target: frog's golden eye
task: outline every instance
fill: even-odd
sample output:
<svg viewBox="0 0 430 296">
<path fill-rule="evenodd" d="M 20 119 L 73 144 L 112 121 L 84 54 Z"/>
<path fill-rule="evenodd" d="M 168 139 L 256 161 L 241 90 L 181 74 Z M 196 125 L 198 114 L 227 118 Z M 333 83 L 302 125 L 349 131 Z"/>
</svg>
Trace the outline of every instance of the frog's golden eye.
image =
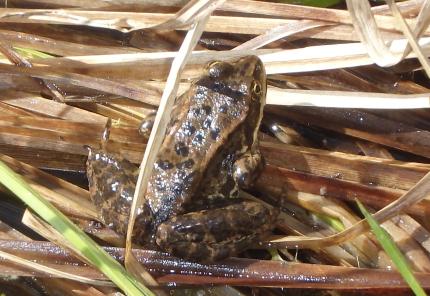
<svg viewBox="0 0 430 296">
<path fill-rule="evenodd" d="M 251 87 L 253 94 L 257 95 L 258 96 L 262 94 L 262 88 L 261 83 L 257 81 L 253 81 L 251 85 Z"/>
<path fill-rule="evenodd" d="M 214 62 L 210 62 L 207 66 L 207 70 L 210 76 L 213 77 L 218 77 L 220 75 L 221 67 L 221 62 L 219 61 L 212 61 Z"/>
</svg>

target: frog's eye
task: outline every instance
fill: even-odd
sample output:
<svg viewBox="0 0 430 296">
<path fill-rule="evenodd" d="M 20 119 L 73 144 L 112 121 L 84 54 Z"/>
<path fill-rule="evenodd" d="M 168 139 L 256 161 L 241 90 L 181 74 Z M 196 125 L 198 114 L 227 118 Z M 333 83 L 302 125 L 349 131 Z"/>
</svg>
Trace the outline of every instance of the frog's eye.
<svg viewBox="0 0 430 296">
<path fill-rule="evenodd" d="M 262 93 L 262 88 L 261 83 L 257 81 L 253 81 L 251 85 L 251 89 L 253 94 L 257 96 L 260 96 Z"/>
<path fill-rule="evenodd" d="M 210 76 L 212 77 L 216 77 L 220 76 L 221 68 L 221 64 L 223 63 L 219 61 L 212 61 L 214 62 L 210 62 L 207 66 L 207 70 Z"/>
</svg>

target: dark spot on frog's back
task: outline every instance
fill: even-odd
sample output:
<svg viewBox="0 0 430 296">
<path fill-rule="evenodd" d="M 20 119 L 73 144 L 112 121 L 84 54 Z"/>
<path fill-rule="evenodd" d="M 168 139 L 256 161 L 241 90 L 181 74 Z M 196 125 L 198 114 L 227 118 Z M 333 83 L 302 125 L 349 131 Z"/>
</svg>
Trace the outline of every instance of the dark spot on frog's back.
<svg viewBox="0 0 430 296">
<path fill-rule="evenodd" d="M 185 157 L 188 156 L 189 152 L 189 148 L 186 146 L 184 142 L 179 142 L 175 144 L 175 151 L 177 154 L 177 155 Z"/>
<path fill-rule="evenodd" d="M 204 129 L 205 127 L 206 129 L 210 127 L 212 123 L 212 119 L 213 118 L 209 117 L 205 119 L 202 125 Z"/>
<path fill-rule="evenodd" d="M 221 105 L 219 108 L 219 112 L 221 113 L 225 113 L 223 114 L 227 113 L 228 109 L 228 105 L 226 104 Z"/>
<path fill-rule="evenodd" d="M 190 136 L 194 134 L 196 130 L 196 129 L 192 124 L 191 122 L 187 121 L 187 122 L 183 124 L 183 126 L 182 131 L 185 136 Z"/>
<path fill-rule="evenodd" d="M 210 132 L 211 138 L 214 140 L 216 140 L 218 137 L 220 133 L 220 129 L 218 128 L 214 128 L 216 129 L 212 129 Z"/>
<path fill-rule="evenodd" d="M 184 161 L 177 164 L 176 167 L 179 169 L 191 169 L 193 167 L 194 163 L 195 163 L 193 159 L 188 159 Z"/>
<path fill-rule="evenodd" d="M 214 81 L 212 85 L 212 90 L 216 92 L 220 92 L 221 93 L 226 87 L 226 86 L 223 82 L 219 81 Z"/>
<path fill-rule="evenodd" d="M 193 117 L 198 117 L 203 113 L 201 108 L 199 107 L 194 107 L 196 108 L 192 108 L 191 111 L 190 111 Z"/>
<path fill-rule="evenodd" d="M 192 172 L 178 171 L 174 179 L 176 180 L 173 183 L 171 189 L 173 194 L 174 195 L 170 197 L 176 199 L 179 197 L 183 195 L 186 190 L 188 190 L 192 183 L 195 174 Z"/>
<path fill-rule="evenodd" d="M 156 163 L 156 168 L 159 168 L 163 170 L 168 170 L 173 168 L 173 164 L 167 160 L 158 160 Z"/>
<path fill-rule="evenodd" d="M 183 183 L 174 183 L 172 187 L 172 191 L 173 193 L 172 197 L 174 197 L 176 198 L 182 195 L 185 185 L 184 187 Z M 171 203 L 170 203 L 168 204 L 173 204 Z"/>
<path fill-rule="evenodd" d="M 198 145 L 202 143 L 205 137 L 202 131 L 198 131 L 200 132 L 197 132 L 192 142 L 194 144 Z"/>
<path fill-rule="evenodd" d="M 212 107 L 208 105 L 204 105 L 202 108 L 206 115 L 210 115 L 212 111 Z"/>
</svg>

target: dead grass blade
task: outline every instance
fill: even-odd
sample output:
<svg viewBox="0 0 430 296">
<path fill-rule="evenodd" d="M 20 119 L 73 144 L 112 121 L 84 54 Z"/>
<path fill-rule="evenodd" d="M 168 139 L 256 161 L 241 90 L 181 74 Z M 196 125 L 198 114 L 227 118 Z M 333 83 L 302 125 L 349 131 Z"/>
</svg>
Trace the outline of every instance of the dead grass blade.
<svg viewBox="0 0 430 296">
<path fill-rule="evenodd" d="M 398 120 L 376 115 L 375 111 L 371 112 L 360 109 L 345 109 L 304 107 L 274 108 L 270 105 L 266 110 L 272 114 L 281 114 L 302 124 L 306 124 L 332 131 L 341 134 L 352 136 L 356 138 L 362 139 L 425 157 L 430 157 L 429 145 L 430 141 L 430 133 L 425 127 L 421 128 L 417 128 L 412 124 L 400 124 Z"/>
<path fill-rule="evenodd" d="M 403 28 L 403 32 L 408 38 L 409 42 L 414 42 L 414 43 L 418 42 L 415 39 L 423 35 L 424 31 L 425 31 L 429 24 L 430 19 L 429 14 L 430 6 L 430 2 L 425 0 L 421 0 L 420 3 L 421 8 L 418 15 L 416 19 L 416 25 L 413 31 L 413 34 L 406 32 L 405 33 L 405 29 L 410 32 L 409 26 L 406 24 L 399 8 L 400 3 L 395 4 L 395 3 L 390 2 L 389 5 L 386 5 L 386 12 L 390 11 L 398 18 L 401 23 Z M 410 52 L 411 48 L 409 44 L 408 44 L 404 51 L 403 58 Z M 410 2 L 409 0 L 404 2 Z M 411 35 L 415 38 L 411 38 Z"/>
<path fill-rule="evenodd" d="M 99 11 L 79 10 L 49 9 L 25 9 L 3 8 L 0 14 L 0 22 L 60 24 L 71 25 L 81 25 L 111 29 L 127 32 L 131 30 L 144 29 L 150 28 L 174 18 L 174 15 L 163 13 L 144 13 L 128 12 L 106 11 L 101 14 Z M 270 12 L 271 17 L 216 16 L 212 16 L 207 25 L 206 31 L 211 32 L 217 32 L 247 34 L 263 34 L 268 30 L 281 25 L 285 25 L 293 19 L 306 19 L 322 21 L 330 21 L 343 24 L 351 24 L 351 20 L 350 16 L 346 11 L 333 9 L 325 9 L 283 4 L 268 3 L 264 5 L 258 2 L 258 6 L 254 3 L 254 10 L 258 10 L 259 15 L 266 7 Z M 400 31 L 397 24 L 397 20 L 391 16 L 377 15 L 375 23 L 379 29 L 395 31 Z M 296 14 L 295 17 L 272 18 L 273 16 L 284 15 L 287 10 L 289 15 Z M 409 24 L 413 24 L 413 21 L 408 21 Z M 425 34 L 430 33 L 426 29 Z M 278 8 L 277 12 L 273 12 Z M 327 34 L 326 38 L 330 38 Z"/>
<path fill-rule="evenodd" d="M 409 215 L 400 215 L 400 216 L 392 218 L 392 221 L 398 226 L 404 230 L 408 233 L 410 233 L 413 237 L 421 246 L 424 249 L 430 254 L 430 232 L 426 229 L 419 223 Z"/>
<path fill-rule="evenodd" d="M 330 151 L 300 146 L 266 142 L 261 142 L 260 147 L 265 158 L 271 166 L 277 166 L 282 168 L 335 180 L 340 177 L 342 181 L 350 181 L 358 184 L 372 186 L 375 190 L 380 189 L 390 190 L 394 196 L 397 194 L 403 194 L 410 189 L 430 171 L 430 166 L 426 164 L 385 159 L 351 154 L 342 152 Z M 314 183 L 320 183 L 315 180 Z M 358 188 L 354 190 L 360 191 Z"/>
<path fill-rule="evenodd" d="M 425 0 L 421 0 L 422 4 L 421 5 L 421 9 L 418 15 L 416 25 L 414 29 L 414 34 L 416 38 L 423 35 L 426 29 L 428 28 L 430 20 L 429 14 L 430 6 L 430 2 Z M 396 5 L 398 10 L 399 9 L 399 5 L 401 5 L 401 3 L 397 3 Z"/>
<path fill-rule="evenodd" d="M 13 262 L 13 258 L 11 261 L 0 257 L 2 267 L 0 272 L 1 276 L 11 277 L 18 274 L 20 269 L 23 275 L 25 273 L 29 275 L 34 274 L 42 274 L 37 280 L 38 283 L 43 283 L 44 291 L 47 293 L 60 293 L 65 296 L 74 296 L 78 293 L 83 296 L 89 296 L 102 295 L 99 293 L 93 294 L 98 290 L 93 286 L 86 285 L 73 280 L 67 280 L 57 277 L 56 274 L 47 274 L 39 269 L 27 268 Z M 30 244 L 33 243 L 31 239 L 4 223 L 0 221 L 0 239 L 11 241 L 20 241 L 24 243 L 26 242 Z M 25 258 L 19 255 L 17 256 L 30 262 L 38 263 L 46 266 L 43 261 L 44 260 L 39 261 L 38 256 L 32 257 L 30 256 Z M 81 274 L 74 274 L 73 271 L 69 272 L 61 270 L 61 265 L 57 265 L 58 269 L 54 266 L 47 266 L 54 270 L 58 270 L 63 271 L 65 275 L 70 274 L 79 275 Z M 1 249 L 6 254 L 14 255 L 13 249 Z M 89 281 L 93 281 L 93 279 L 84 275 L 80 275 Z M 2 281 L 2 288 L 7 289 L 4 285 L 5 281 L 6 283 L 10 280 Z M 105 281 L 106 285 L 110 285 L 110 282 Z M 106 286 L 102 286 L 104 291 L 106 291 Z"/>
<path fill-rule="evenodd" d="M 370 56 L 375 63 L 383 67 L 391 66 L 400 62 L 409 52 L 409 47 L 406 43 L 400 53 L 395 53 L 387 47 L 376 22 L 370 6 L 369 2 L 365 1 L 357 1 L 347 0 L 348 9 L 352 18 L 354 27 L 359 35 L 362 42 L 366 47 Z M 424 5 L 420 13 L 419 22 L 418 26 L 416 26 L 413 34 L 411 31 L 406 21 L 394 1 L 387 0 L 388 5 L 401 28 L 403 32 L 407 37 L 415 53 L 428 75 L 430 74 L 430 66 L 424 54 L 418 44 L 418 41 L 414 38 L 419 38 L 427 24 L 429 18 L 424 16 L 424 11 L 428 11 L 428 5 Z"/>
<path fill-rule="evenodd" d="M 316 258 L 321 258 L 322 262 L 329 258 L 330 262 L 336 262 L 338 265 L 351 267 L 356 266 L 360 267 L 365 266 L 380 266 L 375 258 L 378 251 L 374 244 L 365 237 L 360 237 L 340 245 L 311 249 L 318 254 Z M 303 215 L 299 213 L 301 208 L 294 207 L 283 199 L 281 203 L 283 210 L 280 214 L 276 227 L 285 232 L 292 233 L 296 235 L 322 237 L 333 232 L 330 231 L 327 232 L 317 231 L 310 226 L 315 224 L 314 218 L 311 218 L 310 215 Z M 335 213 L 335 216 L 341 216 L 346 226 L 351 226 L 351 215 L 343 215 L 345 211 L 340 212 L 335 210 L 341 206 L 329 202 L 325 197 L 319 197 L 306 193 L 300 192 L 292 192 L 291 189 L 288 193 L 288 200 L 293 200 L 307 209 L 316 213 L 327 210 L 331 213 Z M 270 207 L 272 206 L 246 192 L 240 192 L 241 197 L 263 203 Z M 323 200 L 322 204 L 318 205 L 316 199 Z M 267 190 L 260 190 L 261 191 L 268 195 Z M 294 216 L 288 214 L 285 212 L 293 212 Z M 362 251 L 364 247 L 365 246 L 366 252 Z M 295 257 L 294 261 L 298 261 Z M 359 219 L 354 220 L 354 223 Z"/>
<path fill-rule="evenodd" d="M 293 263 L 282 261 L 272 261 L 238 258 L 234 258 L 210 265 L 193 263 L 181 260 L 159 252 L 136 249 L 132 251 L 145 267 L 152 270 L 157 276 L 157 281 L 164 285 L 174 282 L 178 284 L 193 285 L 204 285 L 208 283 L 224 285 L 279 287 L 329 289 L 343 290 L 377 288 L 403 289 L 408 287 L 397 272 L 378 269 L 353 268 L 316 264 Z M 6 240 L 0 240 L 0 249 L 23 258 L 37 258 L 46 262 L 65 262 L 65 265 L 57 264 L 62 269 L 76 274 L 100 280 L 104 278 L 102 274 L 94 272 L 94 269 L 83 266 L 79 261 L 71 257 L 69 253 L 49 242 L 25 242 Z M 105 248 L 114 258 L 119 259 L 124 257 L 124 248 Z M 418 278 L 422 282 L 424 287 L 430 287 L 430 273 L 417 273 Z M 29 275 L 28 271 L 15 269 L 15 275 Z M 31 275 L 39 276 L 44 274 L 39 272 Z M 5 264 L 0 262 L 1 267 Z"/>
<path fill-rule="evenodd" d="M 283 25 L 279 26 L 267 31 L 267 32 L 237 46 L 232 50 L 246 50 L 257 49 L 277 40 L 293 35 L 297 33 L 324 26 L 329 26 L 330 24 L 322 22 L 307 20 L 301 21 L 296 21 L 296 23 L 291 23 L 287 25 Z"/>
<path fill-rule="evenodd" d="M 136 86 L 129 86 L 124 83 L 115 82 L 111 80 L 103 79 L 75 73 L 60 73 L 47 69 L 43 67 L 21 68 L 12 65 L 0 64 L 0 72 L 6 72 L 6 73 L 29 76 L 78 86 L 85 87 L 101 91 L 107 93 L 115 94 L 121 96 L 143 102 L 150 104 L 155 104 L 155 102 L 147 101 L 146 95 L 148 94 L 147 90 Z"/>
<path fill-rule="evenodd" d="M 4 42 L 25 48 L 29 48 L 60 56 L 85 55 L 108 54 L 112 54 L 136 52 L 137 50 L 129 47 L 125 47 L 97 46 L 60 40 L 43 36 L 21 32 L 0 29 L 0 37 Z"/>
<path fill-rule="evenodd" d="M 334 108 L 356 108 L 379 109 L 407 109 L 430 108 L 430 94 L 419 94 L 407 95 L 380 93 L 360 92 L 334 91 L 309 90 L 291 89 L 282 89 L 274 87 L 268 87 L 267 96 L 267 104 L 272 105 L 297 106 L 331 107 Z"/>
<path fill-rule="evenodd" d="M 369 230 L 369 227 L 366 220 L 362 220 L 349 228 L 337 234 L 324 238 L 313 238 L 309 237 L 301 238 L 288 237 L 272 240 L 269 244 L 269 246 L 284 247 L 300 247 L 304 248 L 309 247 L 315 248 L 330 245 L 339 244 L 357 236 Z M 411 206 L 426 198 L 430 198 L 430 173 L 427 173 L 419 182 L 404 195 L 395 201 L 391 203 L 373 215 L 374 219 L 381 223 L 406 209 Z"/>
<path fill-rule="evenodd" d="M 373 64 L 373 60 L 369 56 L 366 48 L 362 43 L 350 43 L 308 46 L 303 48 L 282 50 L 275 49 L 242 50 L 226 51 L 201 51 L 193 52 L 183 78 L 193 78 L 201 73 L 201 66 L 212 60 L 227 60 L 237 58 L 244 55 L 258 55 L 265 64 L 267 74 L 292 73 L 301 73 L 309 71 L 325 70 L 349 67 L 354 67 Z M 36 65 L 49 65 L 54 66 L 63 73 L 77 71 L 87 73 L 88 75 L 76 76 L 80 83 L 69 82 L 73 84 L 88 87 L 102 91 L 116 94 L 142 101 L 152 105 L 158 104 L 159 92 L 148 87 L 144 88 L 134 83 L 133 88 L 139 94 L 133 94 L 131 85 L 124 89 L 112 90 L 108 83 L 103 89 L 104 78 L 97 86 L 90 86 L 84 79 L 90 81 L 95 78 L 88 76 L 99 76 L 108 75 L 113 79 L 119 80 L 123 78 L 125 71 L 135 79 L 147 80 L 154 79 L 165 79 L 168 73 L 168 66 L 177 52 L 159 52 L 155 53 L 124 54 L 112 55 L 84 56 L 31 60 Z M 390 49 L 393 53 L 401 55 L 408 41 L 404 39 L 396 39 L 391 42 Z M 425 54 L 430 54 L 430 38 L 420 38 L 420 45 Z M 51 78 L 44 67 L 35 67 L 37 71 L 30 74 L 35 75 L 39 74 L 43 78 Z M 15 71 L 6 65 L 0 65 L 0 71 L 6 72 Z M 104 69 L 107 60 L 111 61 L 108 71 Z M 407 58 L 415 58 L 415 53 L 410 53 Z M 145 67 L 145 72 L 140 71 L 141 67 Z M 23 71 L 16 74 L 26 75 Z M 68 83 L 67 79 L 63 79 L 64 83 Z M 61 79 L 54 76 L 53 79 Z"/>
<path fill-rule="evenodd" d="M 32 229 L 37 233 L 48 240 L 59 246 L 63 248 L 71 251 L 78 259 L 87 264 L 91 264 L 79 250 L 72 245 L 53 227 L 35 215 L 30 211 L 27 208 L 23 215 L 22 222 L 26 225 Z"/>
<path fill-rule="evenodd" d="M 230 0 L 223 4 L 220 9 L 221 10 L 268 15 L 272 17 L 277 16 L 287 19 L 305 19 L 337 23 L 352 25 L 352 22 L 350 15 L 347 11 L 339 9 L 321 8 L 316 7 L 290 4 L 283 3 L 263 2 L 244 0 Z M 378 26 L 383 29 L 392 30 L 397 28 L 395 20 L 391 17 L 376 15 L 375 19 Z M 413 0 L 411 1 L 404 1 L 398 4 L 401 10 L 411 11 L 413 9 L 417 7 L 419 8 L 425 0 Z M 388 7 L 377 8 L 380 6 L 378 6 L 371 8 L 377 13 L 383 9 L 388 10 Z"/>
<path fill-rule="evenodd" d="M 96 211 L 93 205 L 90 203 L 88 191 L 61 179 L 48 174 L 27 164 L 18 161 L 10 157 L 4 155 L 0 155 L 0 160 L 4 162 L 17 173 L 21 174 L 25 178 L 32 188 L 48 200 L 53 203 L 65 212 L 72 216 L 93 219 L 97 219 Z"/>
<path fill-rule="evenodd" d="M 34 115 L 51 117 L 78 122 L 94 123 L 96 124 L 105 125 L 107 118 L 96 113 L 87 111 L 80 108 L 46 99 L 38 95 L 16 91 L 5 91 L 0 93 L 0 101 L 8 105 L 18 107 L 24 110 L 27 110 L 33 113 Z"/>
<path fill-rule="evenodd" d="M 83 283 L 102 286 L 112 286 L 112 283 L 102 280 L 96 280 L 66 272 L 57 269 L 51 268 L 51 267 L 27 260 L 9 253 L 0 250 L 0 257 L 1 257 L 20 266 L 27 268 L 31 270 L 36 271 L 42 274 L 56 277 L 61 278 L 74 280 Z"/>
<path fill-rule="evenodd" d="M 426 72 L 428 77 L 430 77 L 430 65 L 427 58 L 423 53 L 416 39 L 420 37 L 418 34 L 422 31 L 424 27 L 415 27 L 414 33 L 413 33 L 403 17 L 394 1 L 390 0 L 386 0 L 394 16 L 397 18 L 405 36 L 408 38 L 409 44 L 405 49 L 402 58 L 407 55 L 410 46 L 412 48 L 421 64 Z M 424 26 L 425 24 L 429 22 L 430 18 L 428 14 L 430 11 L 430 4 L 428 4 L 423 7 L 422 11 L 423 13 L 425 8 L 427 13 L 426 18 L 421 17 L 425 14 L 420 13 L 421 18 L 420 19 L 420 25 Z M 425 2 L 430 3 L 430 0 Z"/>
<path fill-rule="evenodd" d="M 144 196 L 146 192 L 148 181 L 155 161 L 156 155 L 162 143 L 163 138 L 156 135 L 164 135 L 166 131 L 167 125 L 170 119 L 170 114 L 173 106 L 177 91 L 181 74 L 194 46 L 196 45 L 205 27 L 208 17 L 206 17 L 196 22 L 187 34 L 176 57 L 173 61 L 157 114 L 154 121 L 154 126 L 151 132 L 145 152 L 142 161 L 132 205 L 127 232 L 126 245 L 126 257 L 125 262 L 127 267 L 129 267 L 136 271 L 138 270 L 132 266 L 137 266 L 136 261 L 131 252 L 131 241 L 135 219 L 136 219 L 137 209 L 142 205 Z M 156 281 L 151 278 L 148 272 L 142 271 L 140 273 L 143 277 L 146 284 L 156 285 Z"/>
<path fill-rule="evenodd" d="M 352 19 L 354 27 L 360 37 L 362 43 L 366 46 L 368 53 L 375 63 L 381 67 L 385 67 L 397 64 L 401 59 L 401 54 L 394 54 L 387 48 L 381 35 L 378 26 L 375 21 L 375 19 L 368 1 L 359 1 L 347 0 L 346 3 Z"/>
<path fill-rule="evenodd" d="M 399 227 L 391 219 L 386 221 L 380 225 L 391 237 L 393 241 L 397 246 L 408 261 L 413 271 L 420 272 L 430 272 L 430 260 L 428 255 L 412 237 L 406 231 Z"/>
<path fill-rule="evenodd" d="M 8 58 L 10 62 L 16 66 L 21 67 L 31 68 L 33 66 L 31 62 L 24 58 L 15 51 L 11 46 L 5 45 L 0 44 L 0 52 Z M 33 78 L 43 86 L 43 90 L 49 94 L 52 98 L 59 102 L 64 102 L 64 97 L 58 88 L 58 87 L 51 83 L 41 79 Z"/>
<path fill-rule="evenodd" d="M 159 30 L 172 30 L 191 25 L 197 21 L 203 16 L 210 15 L 216 8 L 222 4 L 226 0 L 191 0 L 182 8 L 175 14 L 175 16 L 159 25 L 155 25 L 152 29 Z"/>
</svg>

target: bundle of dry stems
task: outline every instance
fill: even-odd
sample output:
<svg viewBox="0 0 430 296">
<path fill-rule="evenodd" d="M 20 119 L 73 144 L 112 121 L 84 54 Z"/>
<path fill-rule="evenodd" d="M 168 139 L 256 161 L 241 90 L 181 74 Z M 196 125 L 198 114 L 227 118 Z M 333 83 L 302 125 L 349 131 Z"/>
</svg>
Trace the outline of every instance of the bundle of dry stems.
<svg viewBox="0 0 430 296">
<path fill-rule="evenodd" d="M 361 289 L 397 289 L 404 292 L 407 286 L 397 272 L 391 271 L 392 264 L 356 211 L 354 200 L 358 199 L 375 212 L 375 216 L 403 252 L 424 288 L 430 288 L 430 225 L 427 218 L 430 213 L 430 161 L 429 78 L 430 32 L 430 1 L 410 0 L 371 7 L 367 1 L 346 0 L 345 9 L 330 9 L 245 0 L 217 1 L 92 1 L 8 1 L 0 11 L 0 130 L 0 159 L 25 178 L 31 186 L 87 231 L 112 245 L 108 250 L 116 259 L 124 256 L 123 240 L 107 228 L 91 228 L 98 216 L 86 190 L 40 170 L 41 169 L 84 172 L 87 152 L 82 145 L 98 146 L 109 117 L 112 123 L 107 149 L 139 164 L 143 158 L 134 203 L 139 206 L 161 139 L 155 135 L 164 134 L 175 96 L 188 88 L 193 79 L 199 76 L 207 62 L 214 60 L 229 60 L 246 55 L 258 55 L 265 64 L 268 81 L 267 103 L 260 136 L 260 146 L 267 164 L 255 187 L 262 201 L 283 209 L 275 237 L 260 246 L 271 249 L 277 260 L 264 260 L 268 253 L 250 253 L 251 258 L 235 258 L 211 265 L 189 263 L 153 251 L 137 250 L 134 255 L 161 285 L 171 283 L 202 286 L 216 284 L 256 287 L 284 287 L 346 290 Z M 1 222 L 0 250 L 8 260 L 0 261 L 0 275 L 36 276 L 47 291 L 60 289 L 64 295 L 108 295 L 115 288 L 98 286 L 106 277 L 54 244 L 68 246 L 49 231 L 41 234 L 53 242 L 34 241 Z M 158 109 L 150 139 L 144 139 L 138 133 L 139 122 Z M 38 232 L 48 228 L 28 211 L 23 221 Z M 259 288 L 265 293 L 282 293 L 275 289 Z M 228 290 L 236 296 L 248 291 Z M 74 281 L 63 279 L 71 274 L 75 275 Z M 45 277 L 51 272 L 59 277 Z"/>
</svg>

